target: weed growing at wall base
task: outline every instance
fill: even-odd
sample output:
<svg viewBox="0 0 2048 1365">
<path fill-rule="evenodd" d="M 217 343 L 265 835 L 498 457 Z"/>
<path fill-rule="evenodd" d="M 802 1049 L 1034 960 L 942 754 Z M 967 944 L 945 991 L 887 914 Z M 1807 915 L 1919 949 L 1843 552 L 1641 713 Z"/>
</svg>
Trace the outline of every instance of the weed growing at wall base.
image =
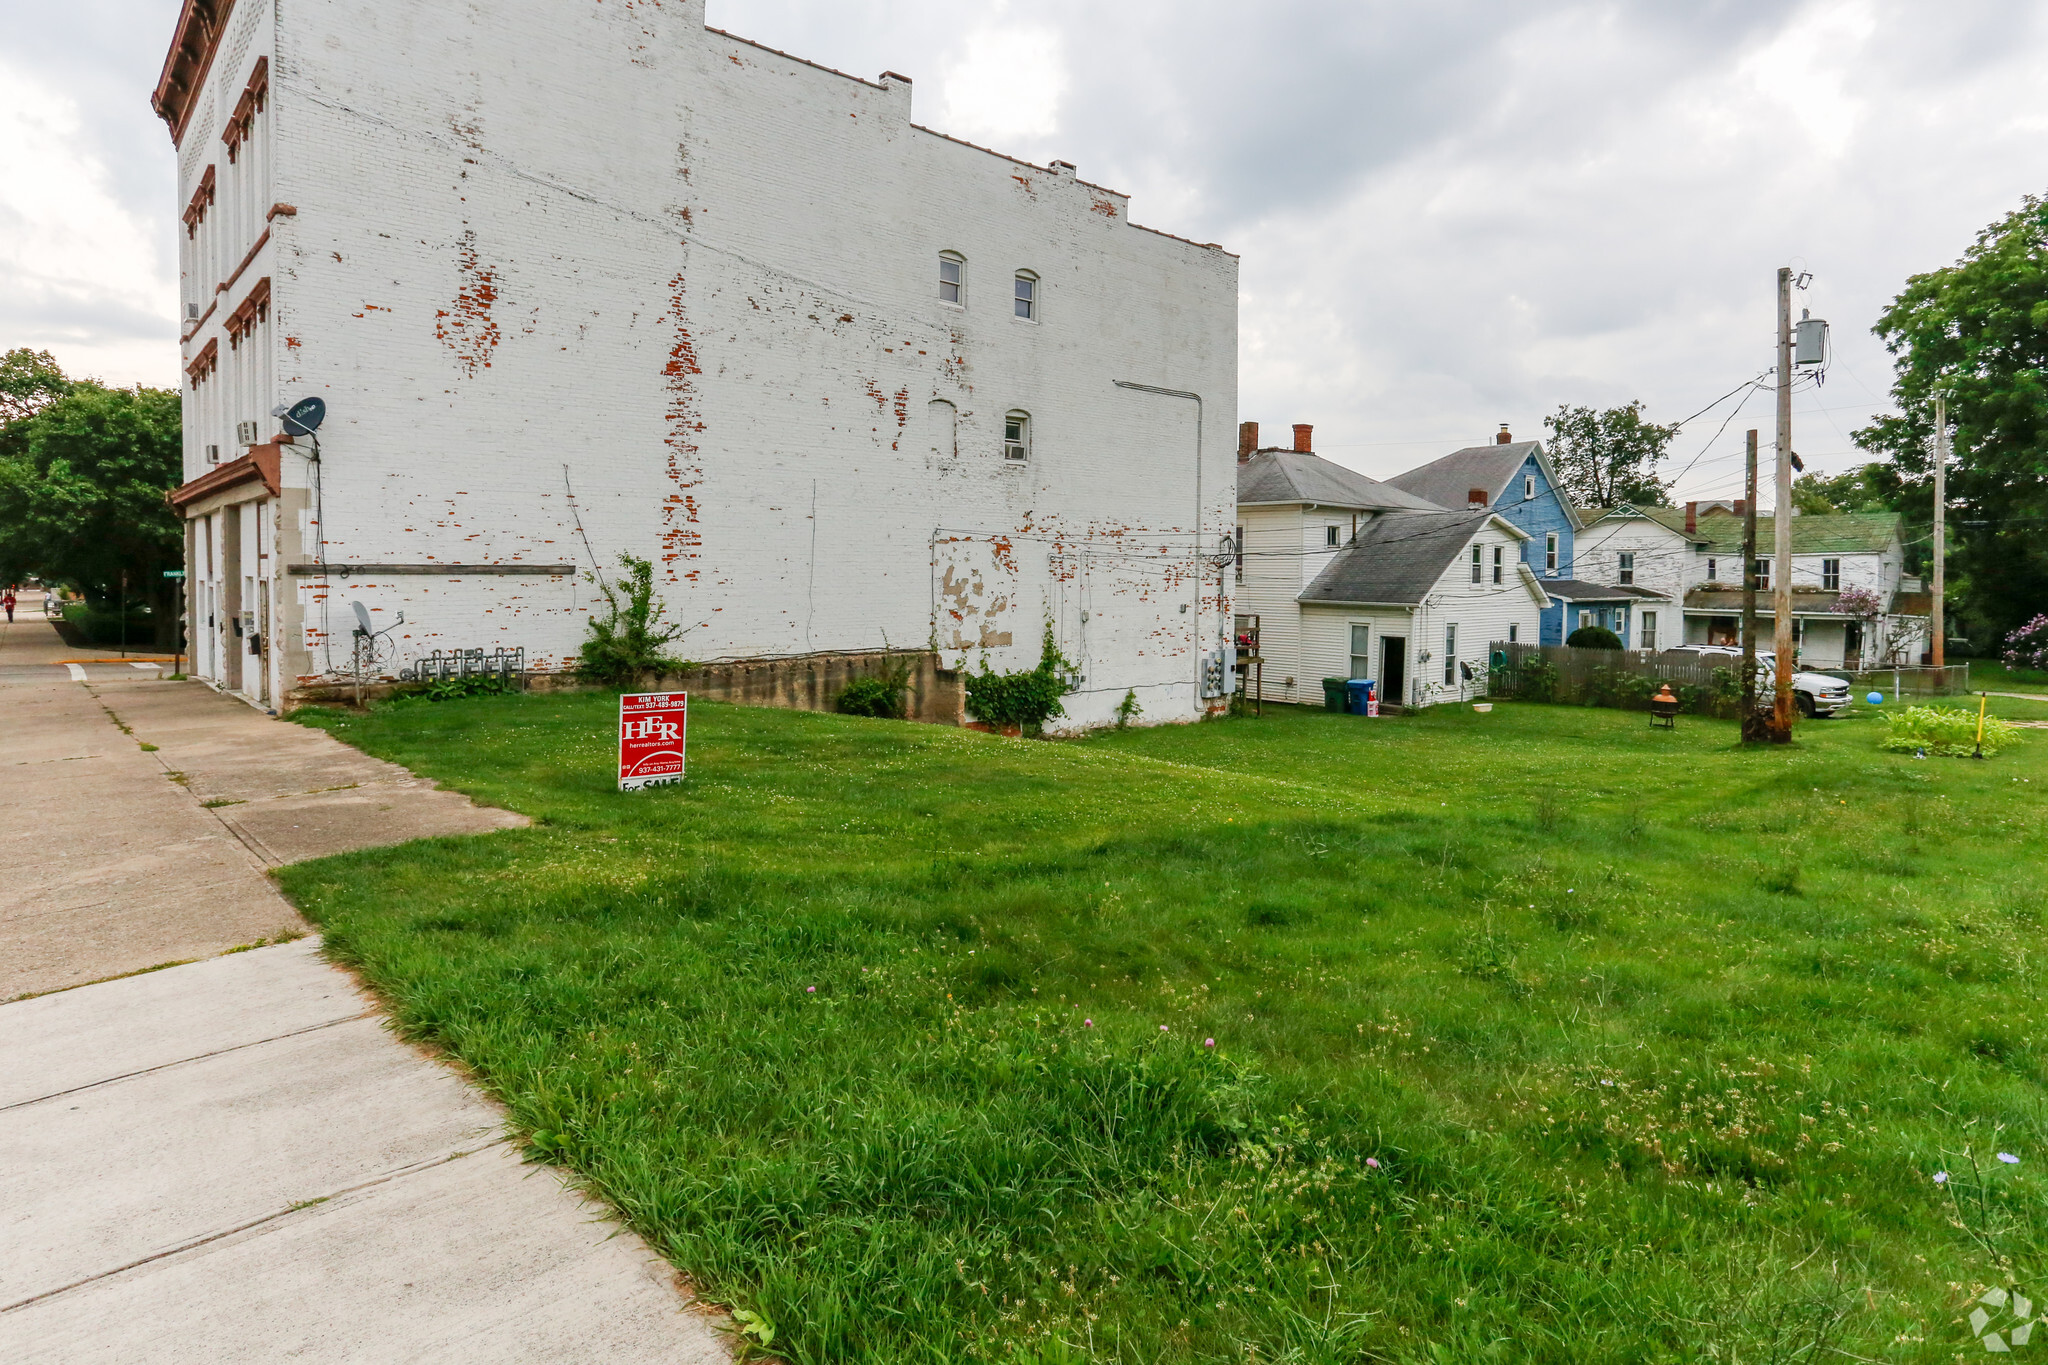
<svg viewBox="0 0 2048 1365">
<path fill-rule="evenodd" d="M 1983 1348 L 1966 1317 L 1986 1289 L 2039 1283 L 2048 1209 L 2029 1180 L 2044 1134 L 2042 1016 L 2032 944 L 2048 889 L 2041 787 L 2048 751 L 2027 745 L 1994 764 L 1923 764 L 1877 751 L 1882 724 L 1867 716 L 1803 727 L 1793 747 L 1744 752 L 1729 721 L 1654 731 L 1626 711 L 1500 704 L 1489 717 L 1451 708 L 1377 721 L 1269 705 L 1264 720 L 1100 732 L 1090 740 L 1018 746 L 970 732 L 708 704 L 693 709 L 693 783 L 632 799 L 610 789 L 611 697 L 552 693 L 307 718 L 444 784 L 536 815 L 535 827 L 296 864 L 279 874 L 337 954 L 384 990 L 404 1031 L 450 1049 L 506 1104 L 534 1159 L 561 1165 L 608 1198 L 711 1298 L 753 1314 L 789 1362 L 1393 1362 L 1942 1361 Z M 1993 1242 L 1962 1228 L 1935 1171 L 1965 1172 L 1960 1194 Z M 1961 1150 L 1983 1153 L 1981 1195 Z"/>
</svg>

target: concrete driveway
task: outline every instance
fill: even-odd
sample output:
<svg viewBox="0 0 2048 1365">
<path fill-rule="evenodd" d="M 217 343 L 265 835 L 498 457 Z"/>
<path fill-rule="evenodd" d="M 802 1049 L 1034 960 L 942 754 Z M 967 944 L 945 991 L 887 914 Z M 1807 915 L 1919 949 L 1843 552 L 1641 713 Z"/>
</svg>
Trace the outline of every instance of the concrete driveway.
<svg viewBox="0 0 2048 1365">
<path fill-rule="evenodd" d="M 482 833 L 524 823 L 206 688 L 64 648 L 46 623 L 30 618 L 0 631 L 0 999 L 0 1103 L 0 1358 L 12 1362 L 397 1362 L 725 1361 L 724 1340 L 647 1245 L 545 1168 L 522 1166 L 498 1109 L 450 1068 L 397 1040 L 350 976 L 329 965 L 266 873 L 276 863 L 430 835 Z"/>
</svg>

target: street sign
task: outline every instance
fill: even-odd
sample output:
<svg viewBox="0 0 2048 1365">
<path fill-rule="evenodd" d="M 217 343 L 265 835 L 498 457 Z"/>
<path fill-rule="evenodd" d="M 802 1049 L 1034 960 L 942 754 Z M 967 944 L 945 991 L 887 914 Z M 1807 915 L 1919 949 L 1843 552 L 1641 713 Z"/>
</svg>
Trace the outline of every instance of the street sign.
<svg viewBox="0 0 2048 1365">
<path fill-rule="evenodd" d="M 622 694 L 620 700 L 618 790 L 626 791 L 681 782 L 684 776 L 687 715 L 687 694 L 682 691 L 640 694 Z"/>
<path fill-rule="evenodd" d="M 163 571 L 163 577 L 167 579 L 182 579 L 186 577 L 186 572 L 181 569 L 177 570 L 169 570 Z"/>
</svg>

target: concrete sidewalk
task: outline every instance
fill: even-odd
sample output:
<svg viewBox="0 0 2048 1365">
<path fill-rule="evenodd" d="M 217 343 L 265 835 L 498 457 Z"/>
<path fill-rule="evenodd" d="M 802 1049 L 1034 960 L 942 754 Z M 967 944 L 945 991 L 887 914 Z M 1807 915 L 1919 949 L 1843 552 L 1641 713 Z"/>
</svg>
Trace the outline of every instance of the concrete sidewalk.
<svg viewBox="0 0 2048 1365">
<path fill-rule="evenodd" d="M 266 874 L 276 863 L 432 835 L 483 833 L 525 823 L 195 683 L 163 681 L 117 664 L 82 683 L 50 659 L 61 645 L 45 623 L 17 622 L 0 663 L 0 998 L 46 992 L 0 1005 L 0 1354 L 7 1362 L 707 1362 L 727 1359 L 723 1341 L 647 1246 L 544 1169 L 521 1165 L 499 1112 L 454 1071 L 396 1040 L 348 975 L 320 961 L 314 939 L 230 953 L 257 940 L 305 934 L 306 927 Z M 195 957 L 203 960 L 95 984 L 78 984 Z"/>
<path fill-rule="evenodd" d="M 690 1311 L 669 1267 L 546 1168 L 525 1167 L 503 1135 L 501 1116 L 450 1070 L 389 1037 L 374 1007 L 305 940 L 1 1006 L 0 1162 L 0 1358 L 12 1362 L 493 1362 L 714 1362 L 728 1357 L 707 1317 Z"/>
</svg>

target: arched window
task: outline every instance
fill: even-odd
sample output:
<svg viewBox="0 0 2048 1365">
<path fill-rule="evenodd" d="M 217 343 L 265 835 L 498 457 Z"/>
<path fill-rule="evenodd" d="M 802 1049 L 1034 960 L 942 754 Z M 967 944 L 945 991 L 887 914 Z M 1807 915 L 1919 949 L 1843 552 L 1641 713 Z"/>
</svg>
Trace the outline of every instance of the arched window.
<svg viewBox="0 0 2048 1365">
<path fill-rule="evenodd" d="M 1029 459 L 1031 438 L 1031 420 L 1029 414 L 1021 410 L 1012 410 L 1005 415 L 1004 426 L 1003 453 L 1007 460 L 1023 461 Z"/>
<path fill-rule="evenodd" d="M 931 434 L 930 449 L 934 458 L 949 461 L 957 459 L 957 408 L 948 400 L 934 398 L 927 403 L 927 418 Z"/>
<path fill-rule="evenodd" d="M 1038 302 L 1039 280 L 1035 273 L 1027 270 L 1020 270 L 1015 274 L 1014 291 L 1014 312 L 1016 317 L 1029 321 L 1036 321 L 1038 317 Z"/>
<path fill-rule="evenodd" d="M 964 278 L 965 258 L 956 252 L 942 251 L 939 257 L 939 298 L 944 302 L 964 306 Z"/>
</svg>

